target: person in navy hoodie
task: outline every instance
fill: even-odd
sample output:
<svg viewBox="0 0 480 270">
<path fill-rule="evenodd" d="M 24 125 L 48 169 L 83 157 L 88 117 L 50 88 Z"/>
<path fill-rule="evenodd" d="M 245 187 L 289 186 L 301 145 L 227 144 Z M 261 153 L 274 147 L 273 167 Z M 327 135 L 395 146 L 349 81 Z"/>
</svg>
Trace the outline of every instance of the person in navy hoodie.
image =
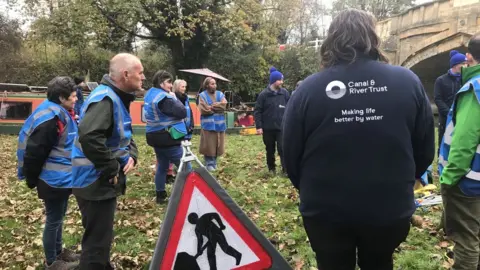
<svg viewBox="0 0 480 270">
<path fill-rule="evenodd" d="M 462 86 L 461 77 L 461 68 L 466 66 L 467 59 L 466 55 L 462 54 L 455 50 L 450 51 L 450 69 L 444 74 L 438 77 L 435 82 L 434 89 L 434 100 L 437 106 L 438 110 L 439 117 L 438 130 L 438 140 L 439 145 L 445 132 L 445 125 L 447 118 L 448 113 L 452 105 L 455 96 L 458 91 Z"/>
<path fill-rule="evenodd" d="M 277 147 L 281 160 L 282 170 L 285 174 L 284 162 L 282 158 L 283 146 L 282 148 L 281 131 L 282 121 L 286 105 L 290 97 L 290 95 L 288 91 L 282 87 L 284 77 L 285 76 L 273 67 L 270 70 L 269 84 L 259 95 L 256 101 L 254 115 L 257 134 L 263 135 L 263 139 L 266 149 L 266 158 L 268 170 L 274 174 L 276 170 L 275 157 L 275 147 Z"/>
<path fill-rule="evenodd" d="M 361 269 L 393 269 L 392 254 L 409 233 L 411 217 L 415 210 L 413 187 L 416 179 L 421 177 L 434 158 L 434 122 L 430 105 L 424 89 L 418 77 L 411 71 L 403 67 L 389 65 L 380 51 L 380 40 L 375 31 L 375 19 L 364 11 L 349 9 L 341 12 L 334 18 L 328 31 L 328 35 L 321 48 L 321 62 L 323 70 L 306 78 L 292 97 L 286 109 L 283 129 L 284 159 L 289 178 L 300 194 L 300 209 L 311 246 L 316 255 L 318 268 L 324 270 L 354 270 L 357 262 Z"/>
</svg>

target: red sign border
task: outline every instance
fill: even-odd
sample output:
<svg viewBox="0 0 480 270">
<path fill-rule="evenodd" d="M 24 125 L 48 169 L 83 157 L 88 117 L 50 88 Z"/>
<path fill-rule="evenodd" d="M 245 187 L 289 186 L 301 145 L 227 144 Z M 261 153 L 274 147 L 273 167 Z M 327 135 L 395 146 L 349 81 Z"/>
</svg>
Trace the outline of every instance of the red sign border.
<svg viewBox="0 0 480 270">
<path fill-rule="evenodd" d="M 255 254 L 260 259 L 254 263 L 231 269 L 235 270 L 269 269 L 272 265 L 272 260 L 268 253 L 256 239 L 250 234 L 248 230 L 233 213 L 198 173 L 192 172 L 187 176 L 172 227 L 170 231 L 170 236 L 167 242 L 163 259 L 159 269 L 162 270 L 171 270 L 173 266 L 178 245 L 187 214 L 188 209 L 193 193 L 194 187 L 197 187 L 199 191 L 203 194 L 216 209 L 224 219 L 226 219 L 233 229 L 243 240 L 246 244 Z M 168 247 L 173 244 L 175 248 Z"/>
</svg>

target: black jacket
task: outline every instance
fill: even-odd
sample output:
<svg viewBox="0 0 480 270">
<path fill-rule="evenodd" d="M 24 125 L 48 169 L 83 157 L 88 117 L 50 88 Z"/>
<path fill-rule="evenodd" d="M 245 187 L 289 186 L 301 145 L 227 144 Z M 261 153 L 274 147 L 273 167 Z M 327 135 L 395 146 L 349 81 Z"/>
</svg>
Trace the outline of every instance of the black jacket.
<svg viewBox="0 0 480 270">
<path fill-rule="evenodd" d="M 293 185 L 299 189 L 301 203 L 300 210 L 304 216 L 321 216 L 325 222 L 358 224 L 363 223 L 380 225 L 411 217 L 415 209 L 413 189 L 416 178 L 420 177 L 432 162 L 434 155 L 434 125 L 430 104 L 420 81 L 414 73 L 402 67 L 385 64 L 365 57 L 349 65 L 345 63 L 328 68 L 307 78 L 290 100 L 285 113 L 283 136 L 283 153 L 287 171 Z"/>
<path fill-rule="evenodd" d="M 54 145 L 56 145 L 59 139 L 57 122 L 58 118 L 56 117 L 39 125 L 32 133 L 27 141 L 24 157 L 24 163 L 23 172 L 26 178 L 27 185 L 31 188 L 37 187 L 38 198 L 45 200 L 52 200 L 68 198 L 71 193 L 71 189 L 57 188 L 52 187 L 39 178 L 39 176 L 48 157 Z"/>
<path fill-rule="evenodd" d="M 94 164 L 96 169 L 102 173 L 96 181 L 85 188 L 73 188 L 73 194 L 87 200 L 100 200 L 109 199 L 125 193 L 126 187 L 126 178 L 118 161 L 112 157 L 112 153 L 106 145 L 107 138 L 111 137 L 114 125 L 113 110 L 113 104 L 110 98 L 106 98 L 101 101 L 90 105 L 84 116 L 80 121 L 78 133 L 80 143 L 85 156 Z M 108 76 L 106 74 L 100 83 L 110 86 L 120 98 L 129 112 L 130 104 L 135 98 L 134 95 L 122 91 L 113 85 Z M 131 143 L 129 149 L 130 155 L 137 163 L 138 151 L 135 142 L 132 137 Z M 113 178 L 118 175 L 118 181 L 117 185 L 110 184 L 109 180 Z"/>
<path fill-rule="evenodd" d="M 186 118 L 187 113 L 183 102 L 182 104 L 180 100 L 169 98 L 165 98 L 160 102 L 158 103 L 158 107 L 161 112 L 166 115 L 178 119 L 182 119 Z M 153 147 L 167 147 L 180 145 L 183 139 L 176 140 L 172 138 L 167 130 L 158 131 L 146 133 L 147 144 Z"/>
<path fill-rule="evenodd" d="M 455 76 L 449 72 L 445 73 L 436 79 L 434 87 L 434 100 L 437 106 L 439 114 L 439 120 L 441 124 L 445 125 L 446 119 L 449 111 L 453 103 L 454 98 L 456 94 L 462 85 L 461 80 L 461 76 Z"/>
<path fill-rule="evenodd" d="M 178 92 L 175 93 L 175 94 L 178 99 L 183 103 L 181 104 L 185 104 L 186 101 L 190 99 L 189 98 L 187 94 L 182 94 Z M 187 128 L 189 132 L 189 134 L 191 134 L 193 133 L 194 125 L 194 119 L 193 112 L 191 112 L 190 117 L 190 126 L 188 127 Z M 190 104 L 189 105 L 190 107 Z M 191 107 L 190 108 L 191 110 Z"/>
<path fill-rule="evenodd" d="M 257 98 L 255 106 L 254 116 L 255 120 L 255 124 L 257 129 L 262 129 L 266 131 L 277 131 L 281 130 L 283 116 L 285 111 L 286 105 L 290 97 L 289 93 L 286 89 L 282 88 L 277 91 L 273 91 L 268 87 L 262 91 Z"/>
</svg>

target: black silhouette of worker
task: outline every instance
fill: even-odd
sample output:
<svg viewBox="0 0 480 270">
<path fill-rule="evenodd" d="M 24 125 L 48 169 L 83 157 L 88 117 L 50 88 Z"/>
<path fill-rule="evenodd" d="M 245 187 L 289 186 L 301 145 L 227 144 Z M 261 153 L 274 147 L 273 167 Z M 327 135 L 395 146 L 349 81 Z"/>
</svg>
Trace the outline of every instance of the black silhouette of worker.
<svg viewBox="0 0 480 270">
<path fill-rule="evenodd" d="M 191 224 L 195 224 L 195 233 L 197 237 L 197 258 L 202 254 L 205 249 L 207 249 L 207 254 L 210 270 L 217 270 L 216 259 L 215 254 L 217 243 L 223 251 L 236 259 L 236 265 L 240 265 L 242 254 L 228 244 L 225 236 L 222 231 L 226 228 L 220 217 L 217 213 L 206 213 L 199 218 L 196 213 L 193 212 L 188 215 L 188 220 Z M 203 235 L 208 239 L 207 243 L 203 247 Z M 213 221 L 217 222 L 219 226 L 216 225 Z"/>
</svg>

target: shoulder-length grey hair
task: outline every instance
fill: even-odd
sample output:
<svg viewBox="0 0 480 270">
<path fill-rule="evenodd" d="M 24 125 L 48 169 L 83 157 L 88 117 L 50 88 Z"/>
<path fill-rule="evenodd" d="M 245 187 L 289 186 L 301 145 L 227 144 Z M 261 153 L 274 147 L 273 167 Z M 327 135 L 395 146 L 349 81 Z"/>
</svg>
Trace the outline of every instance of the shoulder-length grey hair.
<svg viewBox="0 0 480 270">
<path fill-rule="evenodd" d="M 183 84 L 187 85 L 187 82 L 186 81 L 181 79 L 176 79 L 178 80 L 175 80 L 173 84 L 172 91 L 175 92 L 179 90 L 181 84 Z"/>
<path fill-rule="evenodd" d="M 367 55 L 382 61 L 388 62 L 388 60 L 383 54 L 380 49 L 380 39 L 376 33 L 376 21 L 374 17 L 367 12 L 355 9 L 348 9 L 339 13 L 334 19 L 330 25 L 327 36 L 321 47 L 321 61 L 322 67 L 326 68 L 342 62 L 346 62 L 351 63 L 355 62 L 359 55 L 357 54 L 362 54 Z"/>
</svg>

